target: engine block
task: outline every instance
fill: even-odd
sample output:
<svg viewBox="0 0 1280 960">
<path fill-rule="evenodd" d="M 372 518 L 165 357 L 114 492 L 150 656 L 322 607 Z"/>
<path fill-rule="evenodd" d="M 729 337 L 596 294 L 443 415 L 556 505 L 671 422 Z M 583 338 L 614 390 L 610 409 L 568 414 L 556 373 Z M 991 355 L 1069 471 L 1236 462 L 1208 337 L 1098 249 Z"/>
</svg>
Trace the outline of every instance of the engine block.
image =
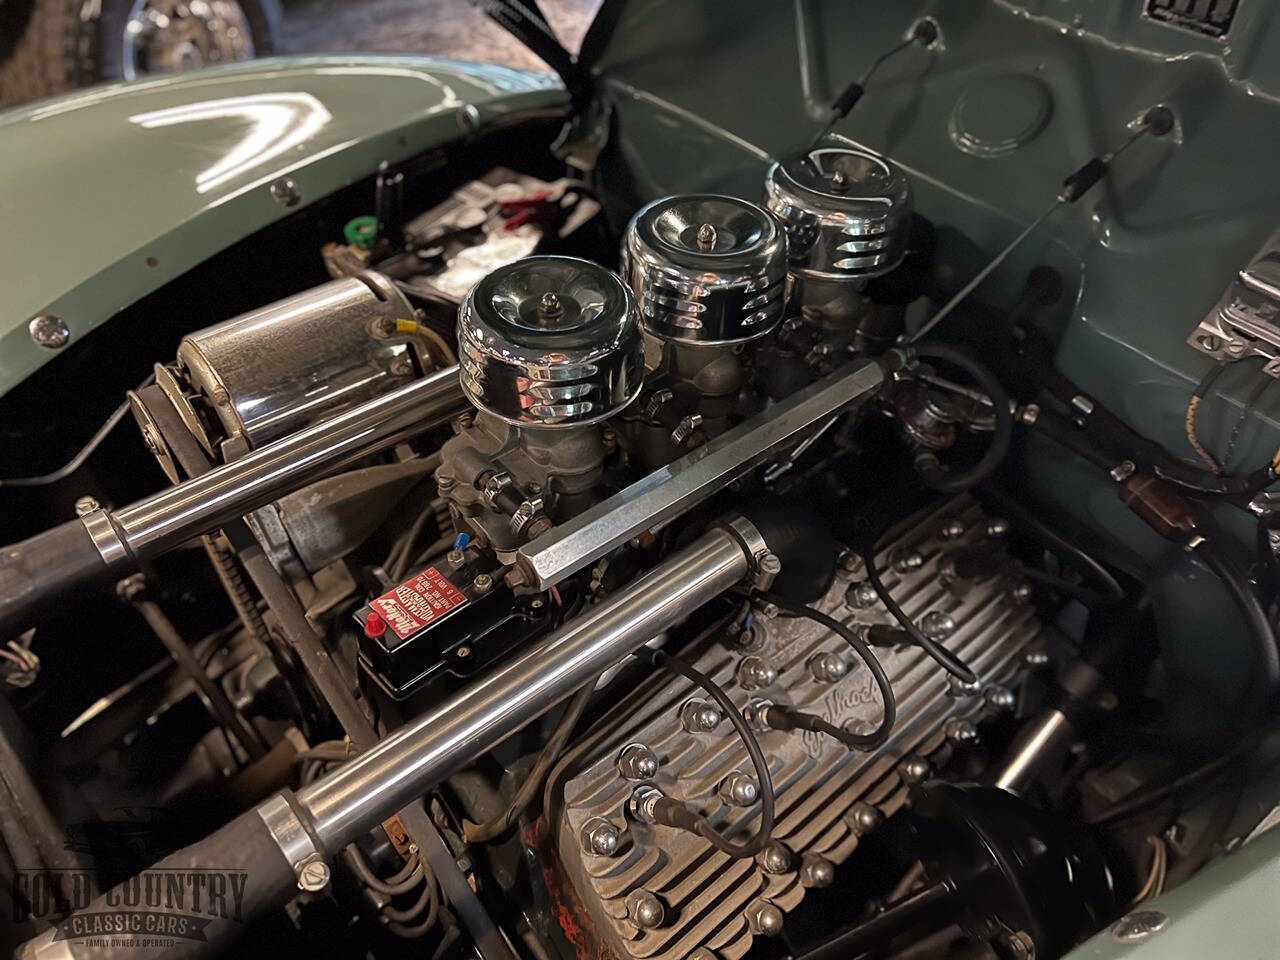
<svg viewBox="0 0 1280 960">
<path fill-rule="evenodd" d="M 691 833 L 635 822 L 625 812 L 631 793 L 644 781 L 707 815 L 718 829 L 738 839 L 747 836 L 759 821 L 759 804 L 735 806 L 726 779 L 753 771 L 745 750 L 727 719 L 704 732 L 688 704 L 707 696 L 690 682 L 660 674 L 610 711 L 561 761 L 551 784 L 560 859 L 594 926 L 619 958 L 734 960 L 746 954 L 755 936 L 776 934 L 809 887 L 830 884 L 836 867 L 853 853 L 862 833 L 904 805 L 909 786 L 949 761 L 953 743 L 974 737 L 974 722 L 986 712 L 1010 708 L 1029 652 L 1038 649 L 1039 624 L 1020 584 L 1003 576 L 965 582 L 946 575 L 948 553 L 1003 532 L 970 498 L 960 497 L 901 524 L 878 556 L 885 584 L 909 616 L 965 661 L 981 680 L 973 687 L 957 683 L 916 647 L 876 649 L 897 695 L 898 719 L 889 743 L 874 752 L 853 751 L 820 733 L 760 732 L 776 794 L 775 843 L 755 860 L 733 860 Z M 739 709 L 761 701 L 787 704 L 851 729 L 872 729 L 882 716 L 879 695 L 869 671 L 841 638 L 809 620 L 757 616 L 743 638 L 727 638 L 706 648 L 692 662 L 724 688 Z M 819 608 L 851 626 L 893 622 L 864 580 L 861 562 L 849 556 Z M 637 743 L 649 749 L 658 761 L 656 773 L 641 782 L 620 756 Z"/>
</svg>

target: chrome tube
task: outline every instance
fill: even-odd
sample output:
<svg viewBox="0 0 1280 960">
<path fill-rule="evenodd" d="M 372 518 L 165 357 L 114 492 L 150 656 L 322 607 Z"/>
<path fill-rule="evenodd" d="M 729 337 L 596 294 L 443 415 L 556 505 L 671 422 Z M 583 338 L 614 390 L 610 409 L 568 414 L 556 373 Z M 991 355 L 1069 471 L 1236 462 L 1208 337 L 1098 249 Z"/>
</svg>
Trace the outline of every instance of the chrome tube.
<svg viewBox="0 0 1280 960">
<path fill-rule="evenodd" d="M 1031 721 L 1018 733 L 996 778 L 995 785 L 1010 792 L 1020 793 L 1033 784 L 1049 763 L 1061 760 L 1074 737 L 1074 728 L 1067 716 L 1057 709 L 1050 708 Z"/>
<path fill-rule="evenodd" d="M 436 372 L 331 419 L 267 445 L 249 455 L 109 514 L 125 549 L 137 559 L 151 558 L 338 470 L 359 459 L 445 421 L 468 408 L 461 391 L 456 365 Z"/>
<path fill-rule="evenodd" d="M 100 510 L 0 550 L 0 639 L 18 633 L 78 589 L 133 571 L 139 562 L 151 559 L 369 455 L 444 422 L 468 408 L 460 384 L 456 365 L 439 371 L 321 423 L 271 443 L 242 458 L 115 511 Z"/>
<path fill-rule="evenodd" d="M 528 653 L 447 700 L 352 761 L 301 791 L 296 799 L 310 821 L 308 833 L 318 839 L 324 852 L 332 853 L 416 799 L 453 772 L 489 750 L 657 634 L 677 623 L 703 604 L 743 580 L 753 568 L 752 546 L 727 529 L 714 528 L 623 590 L 556 631 Z"/>
</svg>

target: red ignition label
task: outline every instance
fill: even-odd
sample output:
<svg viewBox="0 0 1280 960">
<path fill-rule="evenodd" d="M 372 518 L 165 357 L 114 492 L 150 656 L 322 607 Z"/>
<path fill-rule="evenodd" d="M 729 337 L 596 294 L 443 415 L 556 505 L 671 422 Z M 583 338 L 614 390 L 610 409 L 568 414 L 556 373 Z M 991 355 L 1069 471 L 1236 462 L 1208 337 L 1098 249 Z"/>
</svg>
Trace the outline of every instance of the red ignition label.
<svg viewBox="0 0 1280 960">
<path fill-rule="evenodd" d="M 442 574 L 435 567 L 431 567 L 371 602 L 371 607 L 379 612 L 399 638 L 405 639 L 436 619 L 467 602 L 467 598 Z"/>
</svg>

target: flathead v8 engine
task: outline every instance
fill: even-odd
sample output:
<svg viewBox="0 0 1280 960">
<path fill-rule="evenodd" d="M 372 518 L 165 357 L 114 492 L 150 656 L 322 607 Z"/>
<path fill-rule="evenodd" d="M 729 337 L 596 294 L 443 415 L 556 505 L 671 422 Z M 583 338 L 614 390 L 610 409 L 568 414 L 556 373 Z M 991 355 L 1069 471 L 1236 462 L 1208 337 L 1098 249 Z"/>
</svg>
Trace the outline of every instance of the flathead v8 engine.
<svg viewBox="0 0 1280 960">
<path fill-rule="evenodd" d="M 464 140 L 465 166 L 428 155 L 282 218 L 277 235 L 314 240 L 311 280 L 273 281 L 267 307 L 173 332 L 177 348 L 126 400 L 165 477 L 127 497 L 66 485 L 61 523 L 0 551 L 0 678 L 22 709 L 0 712 L 0 862 L 15 898 L 23 958 L 118 952 L 82 932 L 164 911 L 200 877 L 219 875 L 240 898 L 234 915 L 197 915 L 200 937 L 170 937 L 150 955 L 193 957 L 236 948 L 242 936 L 282 956 L 438 957 L 444 960 L 831 960 L 841 957 L 1054 959 L 1209 859 L 1241 795 L 1228 766 L 1267 755 L 1280 668 L 1274 637 L 1280 531 L 1267 523 L 1280 456 L 1237 476 L 1192 466 L 1136 431 L 1062 372 L 1035 315 L 1069 289 L 1058 269 L 1037 265 L 1013 307 L 942 327 L 1013 247 L 953 291 L 959 263 L 935 258 L 936 230 L 917 207 L 938 191 L 874 150 L 824 133 L 806 149 L 709 182 L 744 193 L 660 193 L 662 165 L 615 183 L 550 159 L 515 172 L 511 139 L 550 133 L 515 115 L 488 140 Z M 1163 712 L 1181 697 L 1176 657 L 1156 662 L 1154 592 L 1112 565 L 1143 551 L 1118 542 L 1102 561 L 1072 523 L 1032 502 L 1026 477 L 1054 473 L 1053 442 L 1116 488 L 1107 505 L 1204 562 L 1185 583 L 1227 585 L 1258 662 L 1237 702 L 1243 734 L 1176 754 L 1209 759 L 1183 770 L 1159 749 L 1187 731 Z M 149 820 L 124 845 L 141 860 L 104 863 L 95 819 L 112 810 L 179 812 L 154 845 Z M 1141 112 L 1126 142 L 1069 177 L 1048 216 L 1086 193 L 1129 146 L 1173 128 L 1159 106 Z M 160 661 L 98 683 L 59 650 L 87 651 L 154 645 Z M 1217 521 L 1241 506 L 1258 516 L 1259 563 L 1238 563 Z M 555 148 L 583 165 L 618 116 L 573 122 Z M 196 311 L 220 267 L 210 264 L 164 294 Z M 23 761 L 17 718 L 40 720 L 50 762 Z M 885 57 L 935 42 L 939 26 L 924 18 Z M 1217 374 L 1202 382 L 1183 419 L 1201 454 L 1194 416 Z M 835 120 L 866 92 L 859 81 L 831 109 Z M 53 661 L 58 695 L 41 686 Z"/>
</svg>

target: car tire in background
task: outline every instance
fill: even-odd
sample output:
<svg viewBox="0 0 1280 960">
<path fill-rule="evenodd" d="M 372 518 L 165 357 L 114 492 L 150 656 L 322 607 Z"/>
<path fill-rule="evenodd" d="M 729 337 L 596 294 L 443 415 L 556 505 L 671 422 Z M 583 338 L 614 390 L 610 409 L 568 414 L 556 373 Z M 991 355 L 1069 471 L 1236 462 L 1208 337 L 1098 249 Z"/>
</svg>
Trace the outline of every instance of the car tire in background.
<svg viewBox="0 0 1280 960">
<path fill-rule="evenodd" d="M 280 0 L 94 0 L 0 0 L 0 106 L 12 106 L 106 80 L 127 79 L 280 53 Z"/>
</svg>

